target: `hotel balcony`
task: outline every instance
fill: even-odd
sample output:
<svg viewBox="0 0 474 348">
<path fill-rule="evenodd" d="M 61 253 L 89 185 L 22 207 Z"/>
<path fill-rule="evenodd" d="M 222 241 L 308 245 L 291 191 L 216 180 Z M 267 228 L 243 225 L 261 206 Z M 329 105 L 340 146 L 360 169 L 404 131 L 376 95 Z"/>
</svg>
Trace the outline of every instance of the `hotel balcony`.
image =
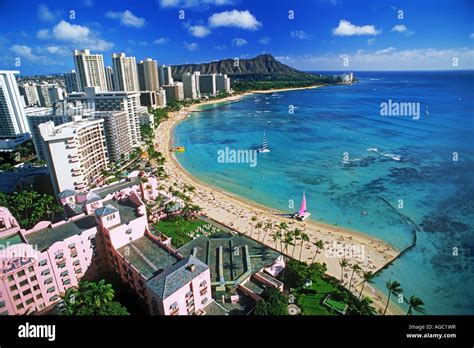
<svg viewBox="0 0 474 348">
<path fill-rule="evenodd" d="M 202 295 L 207 292 L 208 288 L 206 285 L 205 287 L 201 288 L 200 291 L 200 295 Z"/>
<path fill-rule="evenodd" d="M 179 313 L 179 308 L 177 308 L 175 309 L 170 311 L 169 315 L 178 315 Z"/>
<path fill-rule="evenodd" d="M 75 186 L 76 191 L 77 190 L 81 190 L 85 188 L 85 184 L 82 183 Z"/>
</svg>

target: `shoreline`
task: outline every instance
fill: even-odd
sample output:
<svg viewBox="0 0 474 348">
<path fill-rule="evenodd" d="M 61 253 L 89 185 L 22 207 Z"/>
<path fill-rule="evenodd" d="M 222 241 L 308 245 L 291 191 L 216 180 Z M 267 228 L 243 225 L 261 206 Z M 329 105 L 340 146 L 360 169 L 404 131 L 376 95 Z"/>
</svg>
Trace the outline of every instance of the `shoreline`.
<svg viewBox="0 0 474 348">
<path fill-rule="evenodd" d="M 200 111 L 199 107 L 203 105 L 216 104 L 224 104 L 238 101 L 249 95 L 282 92 L 286 91 L 318 88 L 326 85 L 313 86 L 290 89 L 274 89 L 266 91 L 251 91 L 217 100 L 208 101 L 187 107 L 180 111 L 171 113 L 169 119 L 161 123 L 157 129 L 156 140 L 158 147 L 168 161 L 165 162 L 165 170 L 172 180 L 181 188 L 185 184 L 194 186 L 196 190 L 190 194 L 191 200 L 202 208 L 204 213 L 216 221 L 221 222 L 234 228 L 241 233 L 283 253 L 278 244 L 270 236 L 271 232 L 256 231 L 251 220 L 251 216 L 256 216 L 261 223 L 271 222 L 275 225 L 285 221 L 290 229 L 298 228 L 308 234 L 311 240 L 316 238 L 324 241 L 326 250 L 334 246 L 355 245 L 363 248 L 364 259 L 347 259 L 351 263 L 357 263 L 366 271 L 376 272 L 383 268 L 397 257 L 400 252 L 385 242 L 360 232 L 320 222 L 308 220 L 301 222 L 280 215 L 286 213 L 239 196 L 204 182 L 194 176 L 184 168 L 177 160 L 174 153 L 169 150 L 173 148 L 174 130 L 176 126 L 190 116 L 192 112 Z M 290 246 L 284 253 L 291 257 L 293 253 L 296 259 L 301 254 L 301 261 L 311 263 L 317 250 L 312 243 L 305 243 L 302 248 L 298 242 L 294 247 Z M 340 280 L 341 270 L 338 257 L 329 257 L 324 254 L 324 250 L 320 250 L 315 258 L 316 262 L 326 262 L 328 274 Z M 385 307 L 386 297 L 384 293 L 366 283 L 363 294 L 372 298 L 374 307 L 379 311 Z M 391 302 L 386 314 L 405 314 L 403 310 Z M 354 275 L 352 292 L 358 294 L 360 290 L 361 277 Z M 347 287 L 352 271 L 347 267 L 344 273 L 345 286 Z"/>
</svg>

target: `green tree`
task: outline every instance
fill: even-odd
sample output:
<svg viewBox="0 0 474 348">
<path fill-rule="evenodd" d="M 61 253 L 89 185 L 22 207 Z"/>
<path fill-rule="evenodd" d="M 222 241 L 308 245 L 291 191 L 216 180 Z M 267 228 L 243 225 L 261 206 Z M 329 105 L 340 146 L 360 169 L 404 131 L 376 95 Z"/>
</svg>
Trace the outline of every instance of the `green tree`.
<svg viewBox="0 0 474 348">
<path fill-rule="evenodd" d="M 272 315 L 288 315 L 288 302 L 287 297 L 276 288 L 270 287 L 266 288 L 262 294 L 262 300 L 257 301 L 255 308 L 255 315 L 263 316 Z"/>
<path fill-rule="evenodd" d="M 372 305 L 373 302 L 371 298 L 365 296 L 360 300 L 358 304 L 358 308 L 359 314 L 364 315 L 374 315 L 376 314 L 376 310 Z"/>
<path fill-rule="evenodd" d="M 423 308 L 424 304 L 424 302 L 418 297 L 414 295 L 411 295 L 408 301 L 409 307 L 407 313 L 407 315 L 412 315 L 413 310 L 418 312 L 421 313 L 425 313 L 425 309 Z"/>
<path fill-rule="evenodd" d="M 354 274 L 355 273 L 360 274 L 358 273 L 362 270 L 360 266 L 356 263 L 354 263 L 351 267 L 352 271 L 350 279 L 348 288 L 349 290 L 350 291 L 353 278 Z"/>
<path fill-rule="evenodd" d="M 299 260 L 302 261 L 302 253 L 303 247 L 305 242 L 309 242 L 310 240 L 309 235 L 304 232 L 301 232 L 300 239 L 301 243 L 300 245 L 300 249 Z"/>
<path fill-rule="evenodd" d="M 341 266 L 341 272 L 340 283 L 343 284 L 343 279 L 345 267 L 349 266 L 348 265 L 348 261 L 344 258 L 339 261 L 339 265 Z"/>
<path fill-rule="evenodd" d="M 386 287 L 389 291 L 387 301 L 385 308 L 383 312 L 383 315 L 385 315 L 387 309 L 390 301 L 391 294 L 393 293 L 397 295 L 401 294 L 403 291 L 399 282 L 395 281 L 388 280 L 386 283 Z"/>
<path fill-rule="evenodd" d="M 311 243 L 316 247 L 315 253 L 312 261 L 314 264 L 317 255 L 319 251 L 320 250 L 324 248 L 324 244 L 322 240 L 315 240 L 315 241 Z"/>
<path fill-rule="evenodd" d="M 374 280 L 375 276 L 372 272 L 368 271 L 364 271 L 362 275 L 363 280 L 362 285 L 358 298 L 360 299 L 362 295 L 364 287 L 366 283 L 373 283 L 373 278 Z"/>
</svg>

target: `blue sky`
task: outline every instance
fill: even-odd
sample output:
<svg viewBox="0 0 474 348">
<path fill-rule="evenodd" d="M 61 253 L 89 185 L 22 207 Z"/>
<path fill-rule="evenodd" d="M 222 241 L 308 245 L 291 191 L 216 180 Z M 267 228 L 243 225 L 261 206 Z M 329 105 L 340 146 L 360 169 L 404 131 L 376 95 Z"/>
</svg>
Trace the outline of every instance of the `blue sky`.
<svg viewBox="0 0 474 348">
<path fill-rule="evenodd" d="M 282 62 L 303 70 L 369 70 L 474 69 L 474 1 L 468 0 L 421 1 L 339 0 L 150 0 L 72 0 L 66 1 L 0 0 L 0 69 L 18 69 L 26 75 L 67 71 L 74 68 L 70 50 L 87 48 L 94 52 L 102 53 L 108 66 L 112 52 L 122 52 L 140 59 L 151 57 L 163 64 L 198 63 L 225 58 L 247 58 L 269 52 Z M 20 67 L 15 67 L 16 58 L 20 58 Z"/>
</svg>

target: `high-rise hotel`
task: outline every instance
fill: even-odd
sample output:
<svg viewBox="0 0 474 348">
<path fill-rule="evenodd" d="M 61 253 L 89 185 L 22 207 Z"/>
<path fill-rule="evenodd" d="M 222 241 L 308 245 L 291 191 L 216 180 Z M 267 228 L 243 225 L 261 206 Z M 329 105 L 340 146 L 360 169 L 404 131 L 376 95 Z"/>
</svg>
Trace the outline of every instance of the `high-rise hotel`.
<svg viewBox="0 0 474 348">
<path fill-rule="evenodd" d="M 140 91 L 139 87 L 137 70 L 137 66 L 135 57 L 126 57 L 124 52 L 119 54 L 114 53 L 112 56 L 113 71 L 113 75 L 115 90 L 120 91 Z"/>
<path fill-rule="evenodd" d="M 73 54 L 77 77 L 78 87 L 79 91 L 84 91 L 84 87 L 98 87 L 102 91 L 107 91 L 107 84 L 103 56 L 100 54 L 90 54 L 90 50 L 85 50 L 74 50 Z"/>
</svg>

